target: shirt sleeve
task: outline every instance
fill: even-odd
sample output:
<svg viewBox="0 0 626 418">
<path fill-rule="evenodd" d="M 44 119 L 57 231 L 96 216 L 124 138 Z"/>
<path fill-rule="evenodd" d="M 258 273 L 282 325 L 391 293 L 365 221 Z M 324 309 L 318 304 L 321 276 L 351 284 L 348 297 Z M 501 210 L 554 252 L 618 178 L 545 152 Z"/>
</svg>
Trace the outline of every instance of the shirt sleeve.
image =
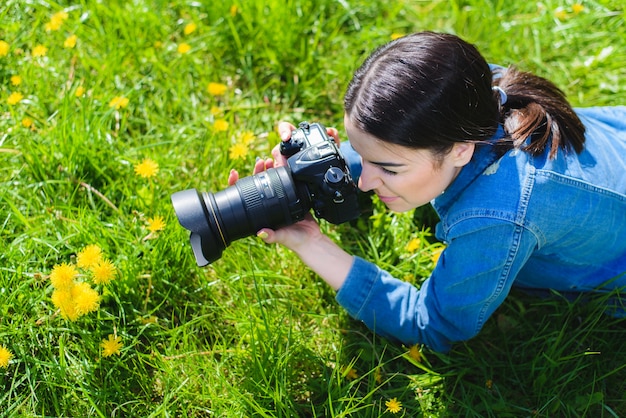
<svg viewBox="0 0 626 418">
<path fill-rule="evenodd" d="M 489 317 L 507 296 L 517 274 L 529 257 L 537 243 L 534 235 L 523 227 L 509 222 L 501 221 L 479 226 L 468 221 L 443 252 L 432 274 L 419 289 L 411 284 L 395 278 L 372 263 L 356 257 L 347 279 L 337 293 L 336 299 L 352 317 L 362 321 L 377 334 L 397 340 L 407 345 L 424 344 L 436 351 L 448 352 L 454 342 L 466 340 L 476 335 Z"/>
</svg>

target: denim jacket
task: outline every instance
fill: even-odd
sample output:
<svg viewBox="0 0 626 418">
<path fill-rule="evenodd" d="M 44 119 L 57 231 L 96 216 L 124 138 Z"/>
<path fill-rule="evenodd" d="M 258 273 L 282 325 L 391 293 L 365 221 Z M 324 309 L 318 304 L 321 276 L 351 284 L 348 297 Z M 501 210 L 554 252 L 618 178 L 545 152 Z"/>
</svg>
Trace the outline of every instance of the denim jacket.
<svg viewBox="0 0 626 418">
<path fill-rule="evenodd" d="M 490 143 L 477 146 L 474 156 L 444 193 L 431 202 L 440 217 L 435 236 L 447 245 L 431 275 L 419 288 L 392 277 L 388 272 L 356 256 L 347 279 L 336 295 L 337 300 L 351 316 L 360 320 L 377 333 L 409 345 L 420 343 L 440 352 L 448 351 L 453 342 L 466 340 L 476 335 L 514 286 L 530 289 L 552 289 L 562 292 L 608 291 L 626 286 L 626 107 L 596 107 L 576 110 L 586 128 L 586 143 L 582 153 L 559 150 L 556 159 L 547 159 L 547 154 L 536 157 L 516 149 L 498 154 Z M 501 137 L 504 133 L 500 128 L 493 141 Z"/>
</svg>

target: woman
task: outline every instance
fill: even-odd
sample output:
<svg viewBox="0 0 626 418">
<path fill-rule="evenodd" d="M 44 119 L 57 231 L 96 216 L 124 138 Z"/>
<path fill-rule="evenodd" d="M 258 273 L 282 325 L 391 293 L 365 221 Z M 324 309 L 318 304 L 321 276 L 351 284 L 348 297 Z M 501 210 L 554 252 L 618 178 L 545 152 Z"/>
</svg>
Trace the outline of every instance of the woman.
<svg viewBox="0 0 626 418">
<path fill-rule="evenodd" d="M 423 32 L 397 39 L 375 51 L 357 70 L 345 96 L 345 127 L 350 144 L 361 160 L 353 168 L 362 191 L 373 190 L 391 211 L 407 211 L 431 202 L 440 217 L 435 236 L 447 244 L 431 276 L 418 289 L 360 258 L 349 255 L 322 233 L 312 216 L 294 225 L 276 230 L 262 229 L 258 235 L 268 243 L 281 243 L 292 250 L 337 292 L 337 300 L 352 315 L 378 333 L 410 345 L 421 343 L 444 353 L 453 343 L 474 337 L 514 286 L 531 290 L 552 289 L 561 292 L 607 292 L 626 286 L 626 107 L 572 109 L 561 91 L 548 80 L 511 68 L 490 67 L 474 46 L 452 35 Z M 257 161 L 254 172 L 285 163 L 277 152 L 272 153 L 277 160 Z M 294 126 L 281 122 L 279 131 L 285 140 Z M 239 176 L 233 171 L 229 180 L 231 185 Z M 343 147 L 349 160 L 353 152 L 347 147 Z M 328 132 L 336 138 L 336 129 Z"/>
</svg>

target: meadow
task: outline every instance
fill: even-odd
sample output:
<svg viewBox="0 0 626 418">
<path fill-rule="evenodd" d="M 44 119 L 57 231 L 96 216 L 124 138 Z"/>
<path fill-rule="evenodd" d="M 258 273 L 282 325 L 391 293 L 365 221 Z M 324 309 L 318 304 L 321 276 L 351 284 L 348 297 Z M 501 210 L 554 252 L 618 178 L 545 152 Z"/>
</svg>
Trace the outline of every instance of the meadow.
<svg viewBox="0 0 626 418">
<path fill-rule="evenodd" d="M 623 0 L 450 0 L 243 0 L 221 1 L 145 0 L 80 1 L 6 0 L 0 7 L 0 417 L 621 417 L 626 416 L 626 321 L 605 316 L 601 297 L 580 304 L 557 296 L 543 300 L 514 292 L 475 339 L 456 345 L 450 353 L 439 354 L 422 347 L 405 347 L 381 338 L 350 318 L 335 301 L 333 292 L 285 248 L 265 244 L 254 236 L 233 242 L 218 261 L 202 269 L 196 265 L 186 231 L 178 223 L 169 198 L 173 192 L 190 188 L 214 192 L 226 188 L 230 168 L 249 176 L 256 157 L 267 157 L 278 140 L 277 121 L 316 121 L 342 130 L 342 96 L 353 71 L 376 46 L 413 31 L 430 30 L 454 33 L 477 45 L 490 62 L 535 72 L 556 82 L 575 106 L 626 104 L 626 13 Z M 418 285 L 428 276 L 443 245 L 434 239 L 432 214 L 428 210 L 399 214 L 390 213 L 374 200 L 372 213 L 348 225 L 321 225 L 343 247 Z"/>
</svg>

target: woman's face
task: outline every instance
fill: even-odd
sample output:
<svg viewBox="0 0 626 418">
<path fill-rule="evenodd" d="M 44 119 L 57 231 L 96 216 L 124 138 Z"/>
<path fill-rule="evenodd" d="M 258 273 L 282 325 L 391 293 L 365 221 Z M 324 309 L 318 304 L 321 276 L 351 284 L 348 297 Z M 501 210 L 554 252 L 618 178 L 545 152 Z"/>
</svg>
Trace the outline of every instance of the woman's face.
<svg viewBox="0 0 626 418">
<path fill-rule="evenodd" d="M 359 179 L 358 185 L 361 190 L 366 191 L 373 190 L 389 209 L 398 212 L 404 212 L 426 204 L 441 194 L 454 180 L 463 166 L 469 162 L 474 150 L 474 145 L 470 143 L 456 143 L 452 150 L 441 159 L 436 158 L 431 151 L 422 149 L 413 149 L 394 144 L 386 143 L 377 138 L 354 127 L 347 115 L 344 119 L 345 128 L 350 142 L 355 151 L 361 156 L 362 164 L 362 172 Z"/>
</svg>

